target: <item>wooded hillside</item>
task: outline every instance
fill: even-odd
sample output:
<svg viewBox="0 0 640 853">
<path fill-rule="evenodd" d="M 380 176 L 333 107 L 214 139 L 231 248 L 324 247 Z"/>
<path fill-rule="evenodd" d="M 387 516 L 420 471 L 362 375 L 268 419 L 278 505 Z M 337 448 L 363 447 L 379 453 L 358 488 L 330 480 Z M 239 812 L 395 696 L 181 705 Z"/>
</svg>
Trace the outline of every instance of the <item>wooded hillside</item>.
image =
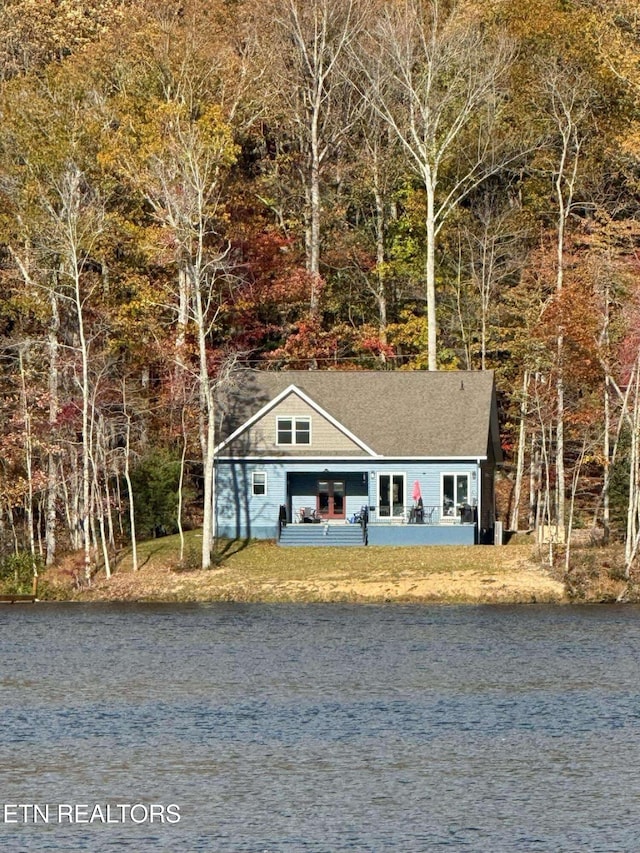
<svg viewBox="0 0 640 853">
<path fill-rule="evenodd" d="M 210 475 L 216 438 L 216 388 L 241 378 L 241 369 L 496 369 L 506 463 L 503 520 L 511 529 L 578 523 L 626 542 L 626 572 L 631 571 L 640 539 L 640 13 L 636 0 L 69 0 L 6 0 L 0 11 L 0 337 L 1 355 L 0 576 L 19 564 L 53 563 L 60 550 L 83 549 L 87 580 L 98 560 L 108 573 L 115 547 L 131 538 L 175 531 L 181 520 L 210 527 L 215 488 Z M 212 546 L 204 537 L 203 566 Z"/>
</svg>

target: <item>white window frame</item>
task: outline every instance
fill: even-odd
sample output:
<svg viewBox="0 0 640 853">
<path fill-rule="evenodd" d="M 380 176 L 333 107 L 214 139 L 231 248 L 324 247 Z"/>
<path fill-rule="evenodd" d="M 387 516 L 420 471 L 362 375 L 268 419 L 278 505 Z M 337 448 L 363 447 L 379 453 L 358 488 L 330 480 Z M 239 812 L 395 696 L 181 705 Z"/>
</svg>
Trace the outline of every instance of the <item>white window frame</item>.
<svg viewBox="0 0 640 853">
<path fill-rule="evenodd" d="M 377 471 L 377 500 L 376 504 L 378 520 L 399 521 L 405 520 L 407 496 L 407 474 L 403 471 Z M 381 496 L 380 481 L 382 477 L 391 477 L 390 486 L 393 487 L 393 477 L 402 477 L 403 481 L 403 487 L 404 499 L 402 513 L 396 516 L 393 515 L 393 494 L 390 495 L 390 512 L 389 516 L 382 516 L 380 500 Z"/>
<path fill-rule="evenodd" d="M 252 496 L 259 497 L 263 497 L 267 495 L 267 471 L 253 471 L 251 475 L 252 478 L 251 483 L 252 492 Z M 258 485 L 262 486 L 264 490 L 261 492 L 256 492 L 256 486 Z M 263 482 L 261 483 L 256 482 L 256 477 L 257 475 L 263 478 Z"/>
<path fill-rule="evenodd" d="M 276 418 L 276 445 L 289 447 L 293 446 L 310 447 L 312 443 L 312 420 L 310 416 L 296 416 L 278 415 Z M 291 432 L 292 438 L 291 442 L 281 442 L 279 439 L 280 430 L 279 425 L 282 420 L 287 420 L 291 422 Z M 302 422 L 307 423 L 309 428 L 308 430 L 309 442 L 297 442 L 296 437 L 296 430 L 297 424 Z"/>
<path fill-rule="evenodd" d="M 467 498 L 470 505 L 471 503 L 471 483 L 472 479 L 471 472 L 467 471 L 449 472 L 445 471 L 441 473 L 440 502 L 440 515 L 441 519 L 452 519 L 459 521 L 458 507 L 455 503 L 455 498 L 457 494 L 457 484 L 458 478 L 466 477 L 467 481 Z M 444 477 L 454 477 L 454 510 L 453 515 L 444 515 Z"/>
</svg>

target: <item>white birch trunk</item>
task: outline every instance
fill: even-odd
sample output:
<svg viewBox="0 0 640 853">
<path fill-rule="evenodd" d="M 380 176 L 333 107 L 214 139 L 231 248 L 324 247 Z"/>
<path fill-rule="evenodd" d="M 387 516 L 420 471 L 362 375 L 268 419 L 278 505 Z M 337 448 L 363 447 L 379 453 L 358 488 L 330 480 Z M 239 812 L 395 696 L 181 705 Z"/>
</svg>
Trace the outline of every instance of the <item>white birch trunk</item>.
<svg viewBox="0 0 640 853">
<path fill-rule="evenodd" d="M 632 567 L 636 558 L 640 538 L 639 534 L 640 522 L 640 458 L 639 451 L 640 429 L 640 368 L 637 361 L 631 383 L 633 387 L 633 408 L 631 414 L 631 439 L 629 469 L 629 483 L 626 538 L 625 547 L 625 564 L 624 569 L 625 579 L 629 580 Z"/>
<path fill-rule="evenodd" d="M 131 421 L 130 417 L 126 411 L 126 403 L 125 405 L 125 414 L 127 421 L 124 460 L 124 476 L 127 488 L 129 511 L 130 532 L 132 552 L 132 567 L 134 572 L 138 570 L 137 542 L 134 499 L 132 483 L 130 475 L 130 454 L 131 440 L 130 436 L 131 428 Z"/>
<path fill-rule="evenodd" d="M 435 192 L 436 176 L 432 174 L 431 170 L 425 170 L 424 176 L 427 199 L 427 210 L 425 223 L 426 229 L 426 285 L 428 340 L 428 370 L 433 371 L 437 370 L 437 331 L 436 308 L 435 279 L 436 222 L 435 213 Z"/>
<path fill-rule="evenodd" d="M 203 511 L 202 556 L 202 569 L 210 568 L 214 533 L 214 491 L 213 462 L 215 443 L 215 419 L 213 389 L 209 374 L 207 358 L 205 321 L 202 298 L 197 275 L 194 275 L 194 300 L 195 318 L 198 336 L 199 363 L 201 445 L 202 449 L 204 506 Z"/>
<path fill-rule="evenodd" d="M 522 396 L 520 404 L 520 417 L 516 474 L 510 523 L 510 529 L 517 532 L 519 528 L 519 512 L 523 482 L 526 439 L 527 392 L 528 392 L 529 373 L 525 369 L 523 383 Z"/>
<path fill-rule="evenodd" d="M 33 440 L 31 424 L 31 417 L 28 399 L 26 377 L 23 352 L 19 350 L 19 362 L 21 386 L 21 392 L 22 412 L 24 427 L 25 457 L 25 465 L 27 477 L 27 493 L 25 499 L 25 514 L 32 565 L 32 572 L 35 580 L 38 576 L 34 528 L 33 509 L 34 502 L 33 479 Z"/>
<path fill-rule="evenodd" d="M 48 335 L 49 365 L 49 415 L 50 441 L 53 441 L 54 433 L 58 412 L 58 352 L 59 348 L 58 335 L 60 324 L 57 295 L 52 287 L 50 293 L 50 301 L 51 317 Z M 55 560 L 56 548 L 58 483 L 57 479 L 58 469 L 58 453 L 51 448 L 48 453 L 48 470 L 47 493 L 45 520 L 45 566 L 51 566 Z"/>
<path fill-rule="evenodd" d="M 180 470 L 178 490 L 177 522 L 180 540 L 180 553 L 179 560 L 181 566 L 184 562 L 185 544 L 185 540 L 182 520 L 183 504 L 183 498 L 184 478 L 187 447 L 187 435 L 184 417 L 184 408 L 182 414 L 182 432 L 183 442 L 180 465 Z"/>
<path fill-rule="evenodd" d="M 373 151 L 373 180 L 375 207 L 376 213 L 375 219 L 376 249 L 376 300 L 378 308 L 379 330 L 380 339 L 383 344 L 387 345 L 387 307 L 386 290 L 383 270 L 385 261 L 385 211 L 384 200 L 381 185 L 379 157 L 380 153 L 377 145 Z M 383 362 L 387 357 L 383 356 Z"/>
</svg>

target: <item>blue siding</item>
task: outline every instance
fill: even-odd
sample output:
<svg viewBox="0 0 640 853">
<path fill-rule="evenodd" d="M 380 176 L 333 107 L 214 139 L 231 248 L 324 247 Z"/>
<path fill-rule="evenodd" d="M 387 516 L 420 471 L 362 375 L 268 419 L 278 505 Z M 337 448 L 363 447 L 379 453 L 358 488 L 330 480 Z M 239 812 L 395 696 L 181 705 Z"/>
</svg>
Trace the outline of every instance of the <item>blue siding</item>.
<svg viewBox="0 0 640 853">
<path fill-rule="evenodd" d="M 248 539 L 277 538 L 279 506 L 286 502 L 286 471 L 282 463 L 258 464 L 232 461 L 228 463 L 218 463 L 216 467 L 216 488 L 217 534 L 225 538 L 238 539 Z M 254 471 L 265 472 L 267 478 L 265 495 L 252 495 L 252 475 Z"/>
<path fill-rule="evenodd" d="M 478 500 L 478 466 L 476 462 L 465 462 L 455 461 L 451 462 L 443 461 L 410 463 L 405 462 L 397 463 L 390 462 L 383 465 L 378 464 L 375 470 L 375 475 L 371 480 L 371 497 L 370 504 L 376 506 L 378 502 L 378 473 L 388 473 L 405 474 L 405 504 L 411 505 L 413 486 L 416 480 L 420 483 L 422 499 L 425 507 L 440 507 L 441 501 L 442 474 L 469 474 L 469 498 L 472 505 L 476 505 Z"/>
<path fill-rule="evenodd" d="M 262 460 L 219 460 L 216 464 L 217 531 L 219 536 L 236 539 L 259 538 L 273 538 L 277 536 L 279 507 L 285 505 L 290 522 L 302 506 L 316 507 L 316 488 L 318 479 L 343 479 L 345 483 L 347 520 L 363 506 L 374 507 L 370 517 L 375 521 L 378 501 L 378 473 L 395 473 L 405 475 L 405 505 L 411 506 L 414 481 L 419 480 L 424 507 L 441 507 L 442 473 L 469 473 L 470 502 L 474 505 L 478 502 L 478 467 L 475 461 L 462 462 L 458 461 L 411 462 L 362 458 L 348 461 Z M 476 526 L 455 524 L 435 525 L 379 525 L 371 524 L 369 531 L 370 544 L 407 544 L 415 538 L 418 545 L 426 540 L 441 544 L 473 544 Z M 252 472 L 265 472 L 267 480 L 265 495 L 252 495 Z M 384 542 L 380 541 L 383 527 L 387 531 Z"/>
<path fill-rule="evenodd" d="M 423 545 L 472 545 L 476 543 L 475 525 L 469 524 L 435 525 L 392 524 L 386 525 L 381 524 L 368 527 L 368 545 L 398 546 Z"/>
</svg>

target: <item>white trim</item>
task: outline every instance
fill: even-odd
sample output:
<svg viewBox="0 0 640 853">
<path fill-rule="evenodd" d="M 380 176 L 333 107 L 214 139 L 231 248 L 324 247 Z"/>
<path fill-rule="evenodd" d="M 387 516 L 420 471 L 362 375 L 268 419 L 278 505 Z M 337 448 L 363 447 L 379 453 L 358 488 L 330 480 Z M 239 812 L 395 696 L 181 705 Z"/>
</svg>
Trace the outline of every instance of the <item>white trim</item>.
<svg viewBox="0 0 640 853">
<path fill-rule="evenodd" d="M 471 498 L 471 479 L 472 481 L 471 471 L 463 471 L 455 472 L 446 470 L 440 472 L 440 505 L 439 510 L 441 519 L 458 519 L 456 502 L 457 488 L 457 478 L 465 476 L 467 479 L 467 500 L 470 504 Z M 443 482 L 445 476 L 449 476 L 454 477 L 454 514 L 448 516 L 444 514 L 444 495 Z"/>
<path fill-rule="evenodd" d="M 462 462 L 475 463 L 476 459 L 486 460 L 486 457 L 470 457 L 434 456 L 424 457 L 420 456 L 402 457 L 385 457 L 380 455 L 366 456 L 310 456 L 305 455 L 287 456 L 261 455 L 263 456 L 218 456 L 218 461 L 270 461 L 277 462 L 294 461 L 298 462 L 303 461 L 324 463 L 339 462 L 370 462 L 370 458 L 387 463 L 406 462 L 443 462 L 447 463 Z M 306 445 L 298 445 L 302 448 Z"/>
<path fill-rule="evenodd" d="M 327 420 L 348 438 L 361 448 L 370 456 L 380 458 L 373 450 L 316 403 L 307 395 L 293 384 L 291 384 L 257 412 L 214 449 L 214 455 L 216 455 L 243 432 L 258 421 L 292 392 L 305 402 L 320 415 Z M 262 458 L 266 457 L 232 457 L 241 459 Z"/>
<path fill-rule="evenodd" d="M 405 515 L 405 508 L 407 504 L 407 472 L 395 471 L 378 471 L 376 478 L 376 486 L 377 490 L 376 501 L 376 511 L 377 519 L 387 518 L 391 521 L 395 519 L 400 520 L 406 520 Z M 389 516 L 382 516 L 380 512 L 380 480 L 382 476 L 392 478 L 397 476 L 403 478 L 403 491 L 402 514 L 399 516 L 393 516 L 393 498 L 392 491 L 390 493 L 390 512 Z M 392 490 L 393 482 L 391 478 L 390 485 L 390 489 Z"/>
<path fill-rule="evenodd" d="M 291 385 L 286 388 L 271 401 L 264 406 L 250 418 L 239 427 L 225 440 L 216 446 L 213 454 L 217 455 L 221 449 L 231 442 L 250 426 L 266 414 L 286 396 L 295 386 Z M 246 458 L 263 458 L 261 457 L 234 457 L 239 459 Z"/>
<path fill-rule="evenodd" d="M 268 472 L 260 470 L 261 471 L 251 471 L 251 497 L 263 497 L 267 496 L 267 484 L 268 480 L 267 473 Z M 255 480 L 256 474 L 260 475 L 264 478 L 264 482 L 260 485 L 264 485 L 264 492 L 260 493 L 255 493 L 255 487 L 256 483 Z"/>
<path fill-rule="evenodd" d="M 297 446 L 301 447 L 310 447 L 312 444 L 312 418 L 308 415 L 286 415 L 276 415 L 276 447 L 283 447 Z M 291 423 L 292 442 L 279 442 L 278 438 L 279 434 L 279 420 L 289 420 Z M 296 438 L 296 431 L 297 423 L 303 421 L 307 422 L 309 427 L 308 433 L 310 441 L 297 443 Z"/>
</svg>

